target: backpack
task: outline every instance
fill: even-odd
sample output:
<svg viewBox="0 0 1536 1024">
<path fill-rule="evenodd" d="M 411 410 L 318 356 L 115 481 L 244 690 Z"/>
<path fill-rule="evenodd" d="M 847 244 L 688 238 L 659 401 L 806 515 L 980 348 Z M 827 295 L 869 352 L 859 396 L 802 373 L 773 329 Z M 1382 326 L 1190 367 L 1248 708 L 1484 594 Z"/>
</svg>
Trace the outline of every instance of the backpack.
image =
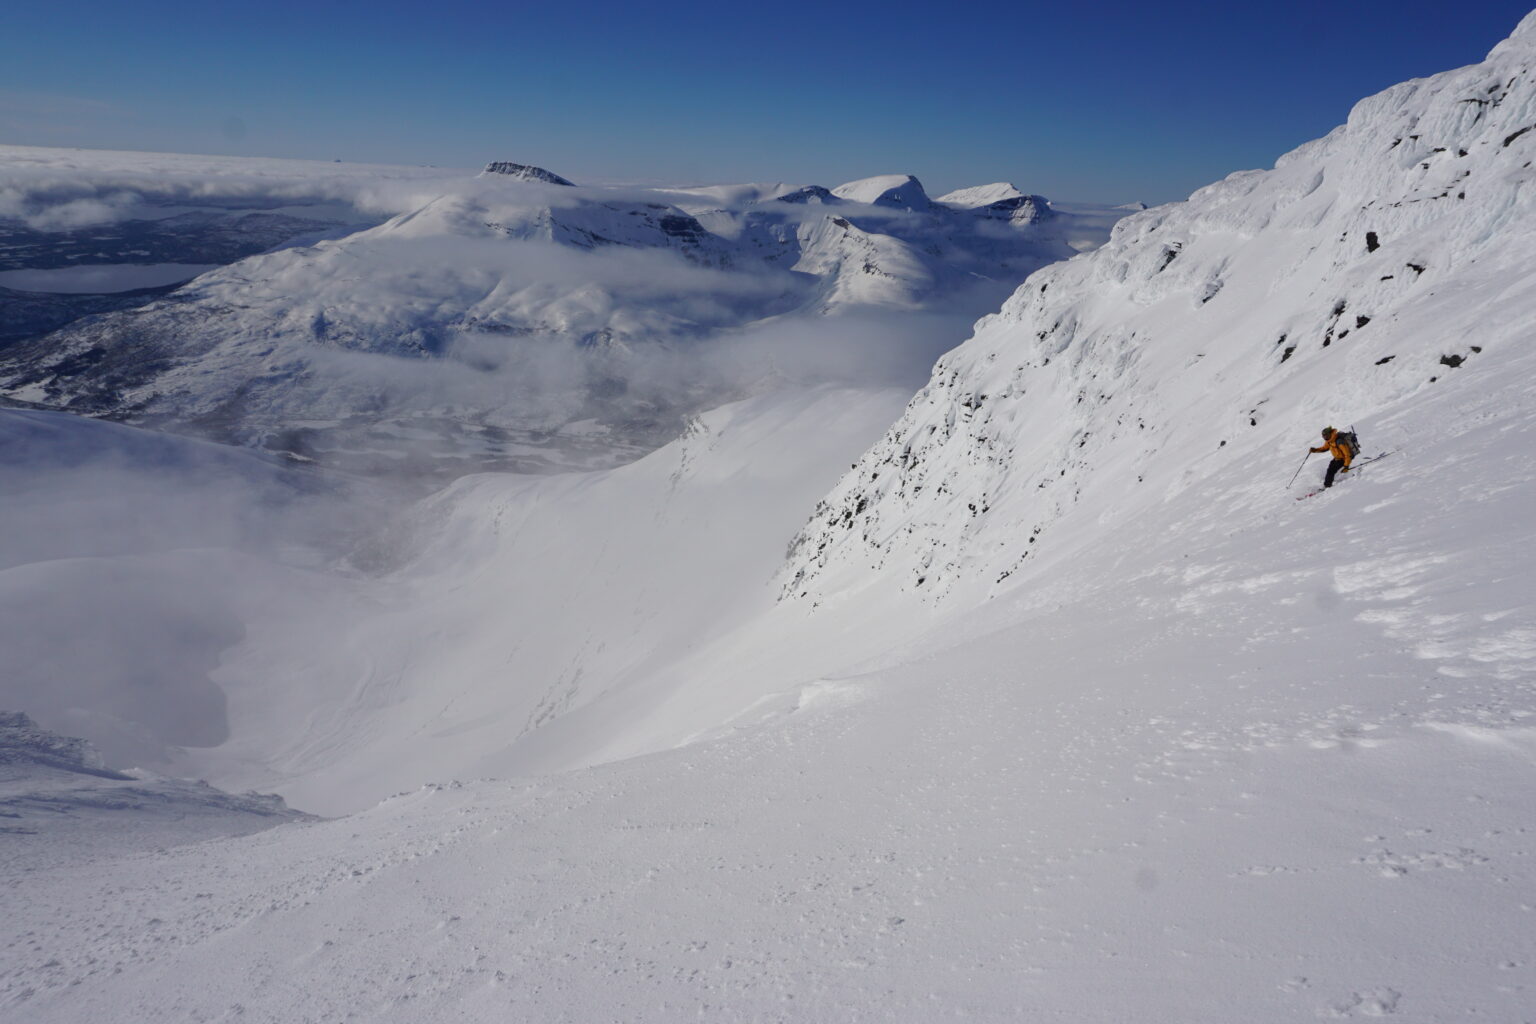
<svg viewBox="0 0 1536 1024">
<path fill-rule="evenodd" d="M 1360 448 L 1356 434 L 1352 431 L 1338 431 L 1335 441 L 1348 452 L 1351 461 L 1358 457 Z"/>
</svg>

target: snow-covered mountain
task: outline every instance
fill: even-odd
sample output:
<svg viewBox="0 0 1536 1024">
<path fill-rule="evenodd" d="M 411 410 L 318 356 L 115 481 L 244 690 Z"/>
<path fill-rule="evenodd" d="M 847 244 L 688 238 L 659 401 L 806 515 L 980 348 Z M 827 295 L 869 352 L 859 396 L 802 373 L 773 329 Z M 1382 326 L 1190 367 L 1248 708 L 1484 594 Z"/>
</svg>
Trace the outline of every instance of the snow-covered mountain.
<svg viewBox="0 0 1536 1024">
<path fill-rule="evenodd" d="M 528 181 L 567 186 L 574 186 L 574 183 L 563 177 L 539 167 L 508 161 L 492 161 L 482 170 L 482 175 L 502 175 L 517 180 Z"/>
<path fill-rule="evenodd" d="M 463 1020 L 1070 1020 L 1523 1019 L 1529 1014 L 1536 856 L 1530 794 L 1536 754 L 1536 389 L 1536 268 L 1529 189 L 1536 124 L 1536 13 L 1481 64 L 1395 87 L 1356 106 L 1347 125 L 1279 161 L 1124 221 L 1106 247 L 1039 271 L 940 366 L 892 427 L 893 390 L 782 387 L 695 418 L 681 437 L 622 468 L 549 478 L 488 474 L 459 479 L 347 562 L 262 565 L 199 545 L 133 553 L 65 545 L 0 572 L 0 593 L 22 611 L 116 578 L 124 606 L 202 583 L 177 682 L 229 702 L 189 725 L 228 731 L 217 745 L 179 743 L 159 719 L 117 724 L 218 785 L 273 787 L 302 807 L 350 816 L 129 856 L 0 859 L 6 902 L 0 1005 L 40 1022 L 94 1018 Z M 666 205 L 778 271 L 806 257 L 798 208 L 907 244 L 909 226 L 1029 197 L 951 208 L 859 207 L 830 190 L 740 186 L 667 192 Z M 1286 484 L 1323 423 L 1355 427 L 1372 462 L 1317 497 L 1318 457 Z M 44 413 L 0 413 L 19 446 L 48 428 L 138 453 L 149 432 Z M 856 269 L 859 233 L 813 238 L 838 276 Z M 91 678 L 52 713 L 81 719 L 118 688 Z M 67 634 L 89 650 L 108 615 L 88 605 Z M 264 480 L 276 461 L 240 453 L 221 473 Z M 855 458 L 787 554 L 781 548 L 811 502 Z M 661 243 L 643 250 L 713 274 Z M 875 238 L 876 263 L 910 251 Z M 19 488 L 43 507 L 52 481 Z M 181 467 L 190 441 L 163 438 Z M 142 660 L 116 682 L 143 686 Z"/>
<path fill-rule="evenodd" d="M 675 435 L 686 415 L 750 392 L 787 369 L 777 350 L 743 356 L 738 333 L 772 323 L 777 334 L 816 333 L 821 319 L 925 310 L 954 320 L 926 342 L 931 355 L 951 344 L 955 326 L 987 310 L 1030 271 L 1103 238 L 1108 226 L 1102 215 L 1012 218 L 1006 225 L 930 203 L 914 178 L 893 175 L 838 187 L 743 186 L 663 191 L 581 187 L 540 168 L 502 162 L 377 227 L 310 246 L 268 253 L 204 275 L 146 308 L 88 319 L 7 351 L 0 363 L 5 395 L 34 405 L 199 433 L 218 439 L 372 470 L 427 466 L 443 476 L 486 465 L 523 469 L 598 465 L 627 460 Z"/>
<path fill-rule="evenodd" d="M 1035 224 L 1059 214 L 1043 196 L 1025 194 L 1010 183 L 996 183 L 954 191 L 940 198 L 937 202 L 954 208 L 974 211 L 979 215 L 1016 224 Z"/>
<path fill-rule="evenodd" d="M 1006 182 L 998 182 L 985 185 L 963 188 L 938 197 L 934 202 L 963 209 L 972 209 L 1010 200 L 1024 198 L 1025 194 L 1014 185 Z"/>
<path fill-rule="evenodd" d="M 1099 532 L 1069 524 L 1126 522 L 1188 490 L 1281 487 L 1289 473 L 1275 467 L 1327 425 L 1354 426 L 1372 453 L 1462 425 L 1419 421 L 1407 413 L 1449 378 L 1473 372 L 1490 360 L 1519 358 L 1532 325 L 1536 214 L 1529 189 L 1536 105 L 1529 24 L 1480 64 L 1397 86 L 1358 104 L 1343 127 L 1282 157 L 1273 170 L 1237 173 L 1181 202 L 1130 216 L 1101 250 L 1036 273 L 966 344 L 944 357 L 902 418 L 827 499 L 799 539 L 785 585 L 787 595 L 813 597 L 864 584 L 871 570 L 916 593 L 986 595 L 1028 583 L 1040 561 L 1066 556 Z"/>
<path fill-rule="evenodd" d="M 855 203 L 919 212 L 928 211 L 933 205 L 920 182 L 912 175 L 880 175 L 844 184 L 831 190 L 833 196 Z"/>
</svg>

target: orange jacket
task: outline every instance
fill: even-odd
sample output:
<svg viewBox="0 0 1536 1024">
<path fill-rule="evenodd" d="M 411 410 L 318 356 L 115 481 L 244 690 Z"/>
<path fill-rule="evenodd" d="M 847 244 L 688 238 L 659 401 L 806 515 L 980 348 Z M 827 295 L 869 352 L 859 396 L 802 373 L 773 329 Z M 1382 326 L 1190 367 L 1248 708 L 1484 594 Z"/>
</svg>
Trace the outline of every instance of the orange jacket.
<svg viewBox="0 0 1536 1024">
<path fill-rule="evenodd" d="M 1342 444 L 1339 439 L 1340 431 L 1334 430 L 1322 447 L 1309 448 L 1309 451 L 1313 453 L 1331 452 L 1334 458 L 1343 461 L 1345 469 L 1349 467 L 1351 460 L 1351 456 L 1347 447 Z"/>
</svg>

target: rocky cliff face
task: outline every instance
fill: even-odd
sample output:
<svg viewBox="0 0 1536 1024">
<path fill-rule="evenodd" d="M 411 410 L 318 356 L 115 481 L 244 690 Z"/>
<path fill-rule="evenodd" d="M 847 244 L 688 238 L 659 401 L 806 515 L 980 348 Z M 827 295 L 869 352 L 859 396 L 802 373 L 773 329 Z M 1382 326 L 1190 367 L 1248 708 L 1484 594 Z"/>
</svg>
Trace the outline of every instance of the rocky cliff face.
<svg viewBox="0 0 1536 1024">
<path fill-rule="evenodd" d="M 1395 86 L 1358 104 L 1343 127 L 1282 157 L 1273 170 L 1238 173 L 1179 202 L 1122 220 L 1106 247 L 1033 274 L 969 342 L 944 357 L 901 419 L 827 498 L 795 542 L 782 580 L 786 597 L 818 599 L 878 576 L 891 585 L 932 597 L 965 593 L 976 599 L 1027 578 L 1032 563 L 1092 542 L 1096 532 L 1188 487 L 1240 487 L 1259 474 L 1277 491 L 1323 424 L 1356 425 L 1368 449 L 1389 440 L 1371 432 L 1378 415 L 1405 408 L 1447 374 L 1476 372 L 1486 353 L 1527 347 L 1536 318 L 1536 173 L 1536 19 L 1534 14 L 1483 63 Z"/>
<path fill-rule="evenodd" d="M 0 711 L 0 765 L 4 765 L 8 774 L 43 769 L 120 780 L 130 777 L 108 769 L 99 753 L 83 739 L 61 736 L 40 728 L 26 713 Z"/>
<path fill-rule="evenodd" d="M 156 849 L 221 836 L 241 835 L 312 817 L 290 809 L 280 796 L 253 793 L 231 794 L 195 780 L 165 777 L 135 769 L 123 773 L 107 768 L 98 752 L 85 740 L 60 735 L 39 727 L 26 713 L 0 711 L 0 838 L 6 842 L 5 859 L 9 866 L 23 865 L 23 870 L 88 860 L 96 856 L 117 857 L 138 849 Z"/>
<path fill-rule="evenodd" d="M 486 166 L 481 175 L 497 175 L 517 180 L 532 181 L 563 186 L 574 186 L 573 182 L 543 168 L 507 161 L 493 161 Z"/>
</svg>

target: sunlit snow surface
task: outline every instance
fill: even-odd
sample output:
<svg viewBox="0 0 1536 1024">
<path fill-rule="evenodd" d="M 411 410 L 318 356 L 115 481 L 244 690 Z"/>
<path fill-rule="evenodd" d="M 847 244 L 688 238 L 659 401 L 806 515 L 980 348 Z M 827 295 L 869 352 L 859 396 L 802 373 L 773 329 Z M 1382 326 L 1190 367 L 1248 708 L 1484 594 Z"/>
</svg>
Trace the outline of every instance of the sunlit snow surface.
<svg viewBox="0 0 1536 1024">
<path fill-rule="evenodd" d="M 715 717 L 712 741 L 545 778 L 432 786 L 344 819 L 158 852 L 122 852 L 106 837 L 88 864 L 54 865 L 43 833 L 8 884 L 6 1000 L 29 1020 L 74 1020 L 101 1014 L 291 1018 L 669 1020 L 704 1009 L 735 1019 L 1149 1018 L 1197 1021 L 1401 1014 L 1406 1020 L 1521 1019 L 1533 956 L 1531 774 L 1536 765 L 1529 547 L 1533 410 L 1501 388 L 1476 407 L 1470 380 L 1443 390 L 1429 412 L 1471 414 L 1471 429 L 1398 455 L 1321 502 L 1296 503 L 1283 493 L 1186 495 L 1017 592 L 957 618 L 918 618 L 892 605 L 809 620 L 785 610 L 715 645 L 713 656 L 627 702 L 563 720 L 575 753 L 618 735 L 651 746 Z M 400 754 L 453 722 L 448 689 L 442 714 L 397 741 Z M 492 601 L 505 589 L 466 568 L 466 587 Z M 387 718 L 358 716 L 354 729 L 390 728 Z M 1497 493 L 1479 504 L 1464 501 L 1466 485 Z"/>
<path fill-rule="evenodd" d="M 275 789 L 303 809 L 356 814 L 157 851 L 112 844 L 111 815 L 61 864 L 48 827 L 9 839 L 0 1004 L 20 1019 L 471 1020 L 1212 1021 L 1528 1019 L 1536 979 L 1536 553 L 1536 359 L 1528 155 L 1536 141 L 1536 16 L 1483 65 L 1397 87 L 1356 107 L 1349 126 L 1281 161 L 1135 218 L 1101 251 L 1037 275 L 936 372 L 893 427 L 895 391 L 788 389 L 705 414 L 680 439 L 620 470 L 537 480 L 478 475 L 436 495 L 340 570 L 284 563 L 277 585 L 229 588 L 244 635 L 202 671 L 229 699 L 227 744 L 165 754 L 221 785 Z M 1316 498 L 1317 456 L 1286 484 L 1325 421 L 1357 427 L 1368 454 L 1392 453 Z M 189 575 L 240 581 L 232 557 L 176 551 Z M 0 585 L 49 578 L 71 557 L 0 574 Z M 785 541 L 840 472 L 779 574 Z"/>
</svg>

